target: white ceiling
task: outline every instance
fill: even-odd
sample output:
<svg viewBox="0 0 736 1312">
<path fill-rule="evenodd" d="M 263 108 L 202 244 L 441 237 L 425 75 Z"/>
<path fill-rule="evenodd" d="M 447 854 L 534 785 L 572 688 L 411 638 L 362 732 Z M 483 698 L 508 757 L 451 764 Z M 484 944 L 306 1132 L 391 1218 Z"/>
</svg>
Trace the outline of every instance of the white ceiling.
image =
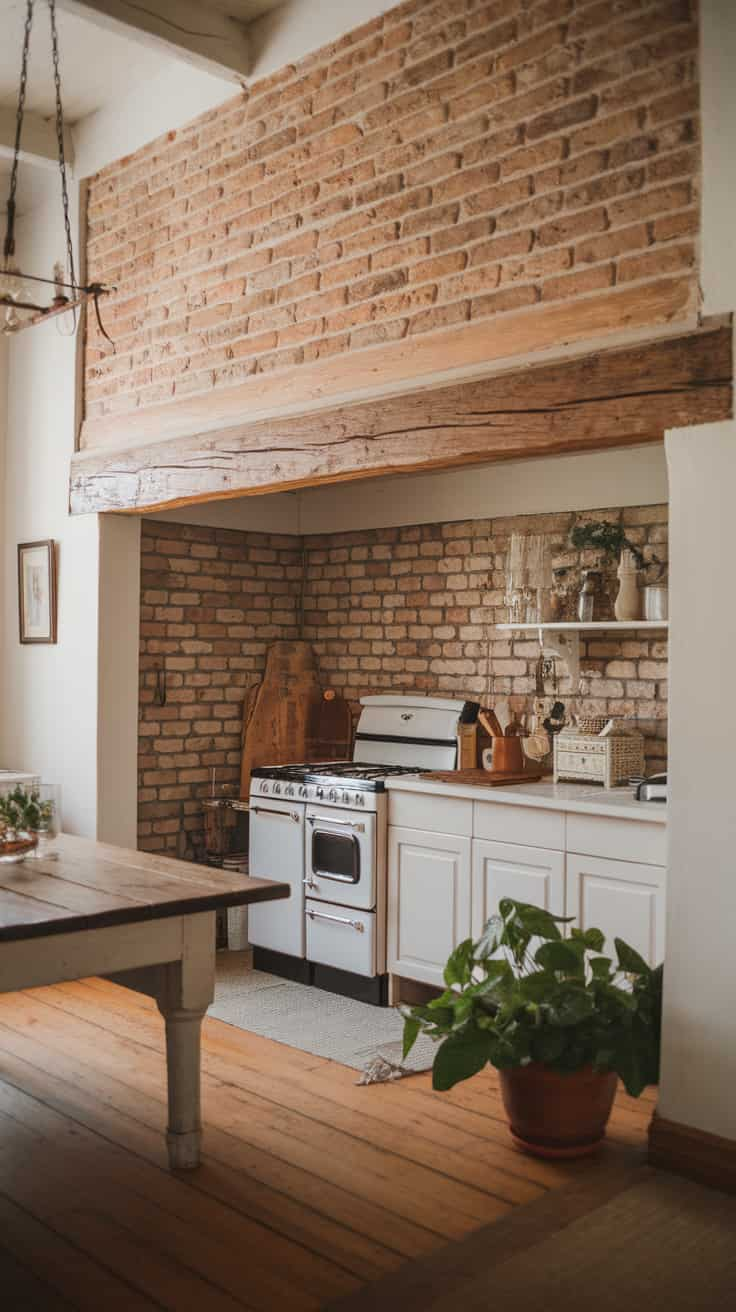
<svg viewBox="0 0 736 1312">
<path fill-rule="evenodd" d="M 59 9 L 57 13 L 64 112 L 67 123 L 72 124 L 143 82 L 160 68 L 162 55 L 155 47 Z M 55 102 L 51 68 L 51 45 L 48 7 L 44 0 L 36 0 L 30 49 L 29 78 L 26 102 L 27 108 L 45 116 L 53 115 Z M 16 105 L 26 7 L 25 0 L 0 0 L 0 106 Z M 282 0 L 209 0 L 215 7 L 243 21 L 250 21 L 278 7 Z"/>
<path fill-rule="evenodd" d="M 69 124 L 92 112 L 157 70 L 161 57 L 154 49 L 100 27 L 67 12 L 57 11 L 64 114 Z M 53 115 L 55 106 L 51 59 L 51 46 L 48 6 L 37 1 L 31 38 L 26 108 L 45 116 Z M 25 0 L 0 0 L 0 105 L 15 106 L 17 99 L 25 14 Z"/>
<path fill-rule="evenodd" d="M 117 100 L 161 70 L 162 53 L 143 39 L 125 36 L 75 14 L 57 9 L 64 117 L 68 126 Z M 52 117 L 55 111 L 49 14 L 46 0 L 36 0 L 31 38 L 26 108 L 44 117 Z M 0 0 L 0 106 L 14 109 L 17 101 L 26 7 L 25 0 Z M 209 0 L 214 6 L 244 21 L 251 21 L 278 7 L 283 0 Z M 45 181 L 35 168 L 23 163 L 20 170 L 18 189 L 18 210 L 31 210 L 41 194 Z M 0 158 L 0 211 L 4 210 L 11 165 L 9 158 Z"/>
</svg>

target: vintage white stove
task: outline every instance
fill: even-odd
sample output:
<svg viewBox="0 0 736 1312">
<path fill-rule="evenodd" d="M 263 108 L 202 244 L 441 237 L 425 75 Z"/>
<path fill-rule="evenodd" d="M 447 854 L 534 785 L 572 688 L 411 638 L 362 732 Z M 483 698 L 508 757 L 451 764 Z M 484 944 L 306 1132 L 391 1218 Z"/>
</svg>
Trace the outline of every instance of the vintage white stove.
<svg viewBox="0 0 736 1312">
<path fill-rule="evenodd" d="M 459 724 L 475 721 L 478 705 L 457 700 L 419 697 L 375 696 L 363 698 L 352 761 L 255 767 L 250 790 L 250 838 L 249 867 L 251 875 L 288 881 L 292 888 L 290 900 L 250 908 L 248 938 L 254 949 L 255 967 L 380 1004 L 386 1003 L 386 889 L 387 799 L 385 780 L 392 775 L 456 768 Z"/>
</svg>

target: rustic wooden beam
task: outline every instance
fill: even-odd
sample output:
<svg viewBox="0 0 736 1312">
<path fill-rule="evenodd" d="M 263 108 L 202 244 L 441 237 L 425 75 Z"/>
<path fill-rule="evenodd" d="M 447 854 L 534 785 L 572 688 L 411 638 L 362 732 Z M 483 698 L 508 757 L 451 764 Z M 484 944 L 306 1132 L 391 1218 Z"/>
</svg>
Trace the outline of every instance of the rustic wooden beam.
<svg viewBox="0 0 736 1312">
<path fill-rule="evenodd" d="M 458 466 L 467 463 L 596 450 L 662 440 L 666 429 L 722 420 L 732 415 L 732 330 L 721 319 L 686 334 L 527 367 L 471 381 L 300 415 L 246 422 L 212 433 L 151 444 L 119 453 L 81 452 L 72 461 L 70 506 L 72 513 L 117 510 L 144 511 L 222 498 L 272 492 L 372 476 Z"/>
<path fill-rule="evenodd" d="M 539 351 L 590 350 L 626 345 L 634 339 L 651 338 L 662 332 L 688 331 L 696 325 L 692 278 L 661 278 L 652 283 L 626 285 L 595 295 L 544 303 L 444 330 L 415 334 L 366 349 L 351 350 L 286 369 L 253 373 L 238 385 L 222 386 L 192 395 L 175 392 L 169 401 L 104 415 L 86 415 L 80 437 L 81 449 L 106 446 L 117 449 L 223 430 L 240 423 L 244 415 L 262 419 L 319 408 L 340 407 L 426 387 L 467 381 L 471 376 L 483 377 L 494 370 L 517 368 Z"/>
</svg>

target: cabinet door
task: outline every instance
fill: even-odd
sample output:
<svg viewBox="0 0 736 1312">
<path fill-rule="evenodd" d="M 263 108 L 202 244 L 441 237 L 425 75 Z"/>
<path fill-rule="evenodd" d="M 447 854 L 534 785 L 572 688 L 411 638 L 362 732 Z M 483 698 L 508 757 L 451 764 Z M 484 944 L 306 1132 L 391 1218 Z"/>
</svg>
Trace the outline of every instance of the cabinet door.
<svg viewBox="0 0 736 1312">
<path fill-rule="evenodd" d="M 664 957 L 665 867 L 570 854 L 567 858 L 566 891 L 568 914 L 575 917 L 576 924 L 583 930 L 595 926 L 606 935 L 606 955 L 615 956 L 614 937 L 620 937 L 654 967 Z"/>
<path fill-rule="evenodd" d="M 469 837 L 432 833 L 399 826 L 389 826 L 388 929 L 389 972 L 443 988 L 443 970 L 448 957 L 456 945 L 470 935 L 470 864 L 471 842 Z"/>
<path fill-rule="evenodd" d="M 507 897 L 541 907 L 555 915 L 565 915 L 564 856 L 562 852 L 477 839 L 472 844 L 472 932 L 474 939 L 479 937 L 487 920 L 497 912 L 500 900 Z"/>
</svg>

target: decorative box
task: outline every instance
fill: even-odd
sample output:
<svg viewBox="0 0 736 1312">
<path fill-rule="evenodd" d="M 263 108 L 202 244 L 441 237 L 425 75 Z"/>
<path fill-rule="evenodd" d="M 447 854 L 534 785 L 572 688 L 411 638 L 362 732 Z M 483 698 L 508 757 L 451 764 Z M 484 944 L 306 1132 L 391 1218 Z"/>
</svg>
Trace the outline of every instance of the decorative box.
<svg viewBox="0 0 736 1312">
<path fill-rule="evenodd" d="M 613 734 L 603 737 L 563 729 L 554 739 L 554 780 L 566 780 L 591 783 L 598 783 L 607 788 L 627 784 L 632 776 L 642 776 L 644 772 L 644 740 L 641 733 Z"/>
</svg>

